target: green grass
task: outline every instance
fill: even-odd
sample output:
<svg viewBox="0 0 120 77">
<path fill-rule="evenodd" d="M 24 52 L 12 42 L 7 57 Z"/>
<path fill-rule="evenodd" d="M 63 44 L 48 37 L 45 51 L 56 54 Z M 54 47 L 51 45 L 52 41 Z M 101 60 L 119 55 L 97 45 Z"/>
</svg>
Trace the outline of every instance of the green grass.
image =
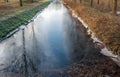
<svg viewBox="0 0 120 77">
<path fill-rule="evenodd" d="M 47 6 L 49 6 L 47 5 L 51 2 L 45 2 L 41 4 L 28 10 L 23 12 L 19 14 L 4 20 L 0 21 L 0 38 L 2 38 L 6 36 L 7 34 L 13 30 L 26 22 L 36 15 L 36 13 L 37 13 L 43 9 Z"/>
</svg>

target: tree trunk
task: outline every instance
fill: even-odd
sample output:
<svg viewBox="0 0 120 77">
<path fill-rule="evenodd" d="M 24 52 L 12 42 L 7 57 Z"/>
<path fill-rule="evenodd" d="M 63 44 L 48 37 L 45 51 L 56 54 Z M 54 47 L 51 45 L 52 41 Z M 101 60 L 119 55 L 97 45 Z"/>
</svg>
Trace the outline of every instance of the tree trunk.
<svg viewBox="0 0 120 77">
<path fill-rule="evenodd" d="M 32 4 L 34 1 L 35 0 L 31 0 Z"/>
<path fill-rule="evenodd" d="M 80 0 L 80 3 L 82 3 L 82 0 Z"/>
<path fill-rule="evenodd" d="M 97 3 L 99 6 L 100 1 L 98 0 Z"/>
<path fill-rule="evenodd" d="M 8 0 L 5 1 L 8 2 Z"/>
<path fill-rule="evenodd" d="M 112 9 L 112 13 L 115 15 L 117 15 L 117 0 L 113 0 L 113 1 L 112 5 L 113 3 Z"/>
<path fill-rule="evenodd" d="M 18 0 L 20 1 L 20 6 L 23 6 L 23 4 L 22 0 Z"/>
<path fill-rule="evenodd" d="M 90 6 L 93 7 L 93 0 L 90 1 Z"/>
<path fill-rule="evenodd" d="M 5 0 L 3 1 L 8 2 L 10 0 Z"/>
</svg>

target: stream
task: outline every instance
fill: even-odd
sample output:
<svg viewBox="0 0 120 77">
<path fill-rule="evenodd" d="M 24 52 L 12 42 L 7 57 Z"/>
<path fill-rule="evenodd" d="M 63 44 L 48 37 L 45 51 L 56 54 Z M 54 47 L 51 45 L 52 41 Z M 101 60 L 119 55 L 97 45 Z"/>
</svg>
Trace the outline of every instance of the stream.
<svg viewBox="0 0 120 77">
<path fill-rule="evenodd" d="M 20 30 L 7 39 L 2 41 L 0 44 L 0 77 L 67 77 L 65 74 L 61 76 L 57 76 L 60 74 L 52 73 L 47 73 L 53 71 L 54 72 L 68 68 L 73 64 L 75 63 L 79 63 L 85 61 L 87 65 L 91 65 L 90 61 L 91 61 L 96 58 L 96 55 L 102 55 L 99 53 L 101 50 L 98 46 L 97 48 L 93 42 L 93 41 L 87 33 L 86 29 L 78 20 L 74 18 L 63 4 L 59 2 L 55 1 L 56 2 L 52 2 L 49 6 L 36 16 L 36 18 L 31 22 L 23 29 Z"/>
</svg>

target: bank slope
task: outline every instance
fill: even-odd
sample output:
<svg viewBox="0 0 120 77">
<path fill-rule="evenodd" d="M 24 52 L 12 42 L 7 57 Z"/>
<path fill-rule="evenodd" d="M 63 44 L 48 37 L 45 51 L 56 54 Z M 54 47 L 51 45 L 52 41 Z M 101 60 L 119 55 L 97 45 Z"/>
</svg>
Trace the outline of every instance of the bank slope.
<svg viewBox="0 0 120 77">
<path fill-rule="evenodd" d="M 120 16 L 115 16 L 108 13 L 105 13 L 101 12 L 98 10 L 94 8 L 92 8 L 88 6 L 82 5 L 84 4 L 76 3 L 71 1 L 65 0 L 62 1 L 73 10 L 74 10 L 76 14 L 80 17 L 89 25 L 88 27 L 94 32 L 96 37 L 98 37 L 103 43 L 104 41 L 104 43 L 111 52 L 112 50 L 114 54 L 120 55 L 120 21 L 119 23 L 120 19 Z"/>
</svg>

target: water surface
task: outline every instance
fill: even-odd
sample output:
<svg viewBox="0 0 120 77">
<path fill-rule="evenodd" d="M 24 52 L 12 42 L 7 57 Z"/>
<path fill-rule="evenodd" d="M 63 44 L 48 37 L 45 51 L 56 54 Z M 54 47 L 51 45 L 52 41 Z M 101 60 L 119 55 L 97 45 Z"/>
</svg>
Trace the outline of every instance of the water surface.
<svg viewBox="0 0 120 77">
<path fill-rule="evenodd" d="M 96 49 L 93 44 L 91 39 L 88 37 L 86 29 L 82 26 L 82 24 L 78 22 L 75 18 L 72 17 L 65 6 L 59 2 L 53 2 L 41 13 L 36 17 L 34 21 L 29 24 L 28 25 L 24 30 L 21 30 L 8 39 L 4 41 L 0 44 L 0 69 L 3 73 L 1 76 L 5 77 L 6 73 L 10 75 L 7 77 L 16 77 L 17 75 L 24 76 L 24 74 L 27 76 L 32 75 L 38 73 L 43 73 L 43 77 L 47 77 L 47 75 L 44 76 L 44 72 L 47 71 L 52 70 L 63 69 L 68 67 L 74 63 L 81 62 L 79 61 L 85 60 L 89 60 L 93 58 L 95 58 L 92 54 L 91 52 L 94 51 L 93 53 L 96 51 L 100 51 L 100 49 Z M 48 77 L 50 76 L 49 74 Z"/>
</svg>

